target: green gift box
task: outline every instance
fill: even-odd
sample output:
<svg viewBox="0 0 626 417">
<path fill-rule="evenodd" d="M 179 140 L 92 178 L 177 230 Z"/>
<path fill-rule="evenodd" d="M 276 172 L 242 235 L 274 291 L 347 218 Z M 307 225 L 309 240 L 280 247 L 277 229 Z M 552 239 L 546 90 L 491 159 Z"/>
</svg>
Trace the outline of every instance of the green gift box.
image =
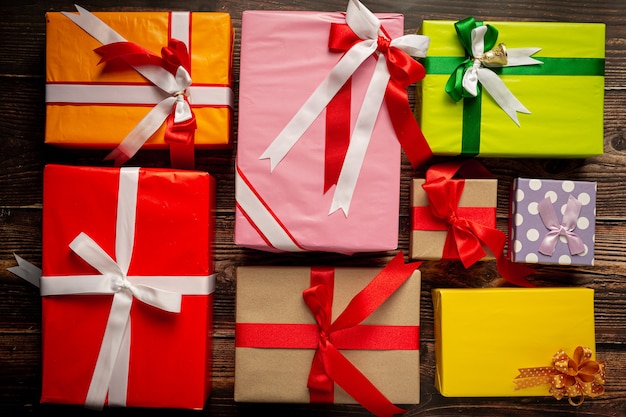
<svg viewBox="0 0 626 417">
<path fill-rule="evenodd" d="M 478 22 L 469 17 L 460 22 L 424 20 L 419 33 L 431 37 L 428 55 L 423 61 L 428 75 L 417 85 L 416 116 L 434 155 L 459 155 L 489 157 L 540 157 L 577 158 L 601 155 L 603 150 L 605 23 L 527 22 Z M 477 67 L 471 44 L 472 34 L 468 29 L 487 25 L 488 30 L 484 37 L 484 53 L 503 42 L 509 57 L 508 65 L 481 65 L 493 79 L 494 74 L 511 94 L 529 113 L 512 111 L 513 117 L 507 114 L 494 98 L 502 93 L 494 93 L 479 79 L 476 97 L 463 89 L 461 80 L 465 72 Z M 540 63 L 515 65 L 513 55 L 522 48 L 538 48 L 530 57 Z"/>
</svg>

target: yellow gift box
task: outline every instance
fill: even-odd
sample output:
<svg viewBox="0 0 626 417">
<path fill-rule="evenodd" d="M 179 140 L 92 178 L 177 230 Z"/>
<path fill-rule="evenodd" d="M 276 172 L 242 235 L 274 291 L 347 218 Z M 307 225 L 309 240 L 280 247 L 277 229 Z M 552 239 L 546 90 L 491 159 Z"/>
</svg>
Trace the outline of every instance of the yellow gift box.
<svg viewBox="0 0 626 417">
<path fill-rule="evenodd" d="M 101 56 L 93 50 L 103 45 L 61 12 L 48 12 L 46 16 L 46 117 L 45 142 L 58 146 L 78 148 L 110 149 L 118 145 L 158 102 L 160 90 L 128 65 L 111 68 L 109 64 L 100 63 Z M 185 42 L 189 48 L 192 84 L 189 88 L 191 108 L 196 117 L 195 145 L 197 149 L 227 148 L 231 146 L 232 92 L 232 54 L 234 34 L 229 13 L 206 12 L 97 12 L 93 14 L 129 42 L 135 43 L 159 56 L 162 47 L 168 46 L 168 39 L 177 39 Z M 169 146 L 164 141 L 165 122 L 144 144 L 143 149 L 165 149 Z M 143 88 L 142 93 L 152 94 L 158 98 L 142 102 L 131 88 Z M 77 96 L 71 94 L 77 88 L 81 89 Z"/>
<path fill-rule="evenodd" d="M 553 355 L 561 349 L 571 355 L 578 346 L 588 347 L 595 353 L 594 304 L 594 290 L 587 288 L 495 288 L 471 289 L 433 289 L 432 294 L 434 306 L 436 366 L 435 385 L 442 395 L 451 397 L 518 396 L 549 396 L 549 386 L 541 385 L 529 388 L 516 390 L 515 379 L 519 374 L 518 368 L 550 367 Z"/>
<path fill-rule="evenodd" d="M 519 127 L 503 110 L 483 87 L 477 98 L 464 98 L 457 102 L 445 90 L 448 79 L 465 57 L 466 53 L 456 33 L 454 21 L 442 21 L 424 20 L 419 33 L 431 37 L 428 55 L 423 61 L 428 75 L 417 85 L 416 116 L 420 122 L 424 134 L 435 155 L 479 155 L 485 157 L 587 157 L 603 154 L 603 137 L 605 25 L 600 23 L 528 22 L 485 22 L 498 30 L 497 43 L 505 43 L 507 51 L 513 48 L 542 48 L 532 56 L 543 64 L 516 66 L 493 69 L 506 87 L 531 113 L 518 113 Z"/>
</svg>

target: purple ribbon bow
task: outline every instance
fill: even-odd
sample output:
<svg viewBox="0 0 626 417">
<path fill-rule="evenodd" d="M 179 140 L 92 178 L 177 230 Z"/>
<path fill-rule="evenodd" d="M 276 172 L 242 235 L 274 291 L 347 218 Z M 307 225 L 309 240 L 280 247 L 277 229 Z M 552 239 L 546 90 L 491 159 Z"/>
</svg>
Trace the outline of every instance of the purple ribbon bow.
<svg viewBox="0 0 626 417">
<path fill-rule="evenodd" d="M 539 248 L 539 252 L 550 257 L 554 253 L 555 247 L 560 236 L 565 236 L 571 254 L 575 255 L 583 253 L 585 249 L 582 239 L 575 233 L 573 232 L 576 227 L 582 204 L 570 194 L 568 200 L 563 216 L 562 223 L 558 222 L 554 207 L 550 199 L 546 198 L 538 204 L 538 210 L 543 223 L 549 231 L 544 237 Z"/>
</svg>

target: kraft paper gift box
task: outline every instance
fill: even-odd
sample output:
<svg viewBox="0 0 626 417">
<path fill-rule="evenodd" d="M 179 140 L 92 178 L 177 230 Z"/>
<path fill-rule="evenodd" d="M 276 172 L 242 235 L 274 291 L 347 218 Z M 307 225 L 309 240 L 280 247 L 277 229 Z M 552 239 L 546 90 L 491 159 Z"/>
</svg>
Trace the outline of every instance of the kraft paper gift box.
<svg viewBox="0 0 626 417">
<path fill-rule="evenodd" d="M 534 286 L 525 278 L 534 272 L 532 268 L 512 262 L 505 251 L 507 239 L 505 233 L 496 227 L 497 181 L 489 171 L 475 158 L 459 159 L 433 165 L 426 170 L 425 179 L 413 179 L 411 186 L 410 214 L 411 218 L 410 259 L 436 259 L 459 260 L 466 269 L 483 259 L 495 259 L 497 269 L 502 278 L 516 285 L 527 287 Z"/>
<path fill-rule="evenodd" d="M 206 173 L 189 170 L 78 167 L 47 165 L 44 170 L 42 278 L 42 403 L 83 404 L 90 408 L 114 406 L 202 409 L 210 393 L 211 377 L 211 340 L 213 317 L 213 291 L 215 284 L 212 249 L 213 235 L 214 179 Z"/>
<path fill-rule="evenodd" d="M 429 205 L 428 195 L 422 186 L 426 179 L 412 179 L 410 191 L 411 220 L 410 247 L 409 252 L 412 259 L 434 260 L 443 259 L 459 259 L 459 254 L 454 245 L 446 244 L 451 237 L 448 223 L 434 216 Z M 457 209 L 458 216 L 464 217 L 490 228 L 496 228 L 497 192 L 497 179 L 452 179 L 453 182 L 464 182 L 464 186 Z M 493 253 L 486 247 L 484 259 L 494 259 Z"/>
<path fill-rule="evenodd" d="M 509 256 L 513 262 L 567 265 L 594 265 L 594 254 L 597 182 L 584 181 L 517 178 L 513 180 L 510 208 L 510 231 Z"/>
<path fill-rule="evenodd" d="M 185 147 L 172 157 L 184 158 L 193 153 L 193 146 L 198 149 L 228 148 L 232 145 L 231 124 L 233 101 L 231 64 L 234 34 L 229 13 L 211 12 L 97 12 L 92 14 L 77 6 L 79 13 L 50 12 L 46 14 L 46 119 L 45 142 L 52 145 L 75 148 L 112 149 L 119 145 L 159 103 L 165 108 L 150 116 L 157 121 L 145 128 L 148 133 L 140 138 L 145 141 L 141 149 L 163 149 L 186 146 L 187 137 L 181 137 L 179 132 L 188 121 L 176 122 L 167 139 L 165 116 L 175 111 L 174 96 L 181 99 L 185 93 L 197 126 L 191 147 Z M 126 62 L 135 63 L 131 57 L 125 62 L 110 60 L 101 64 L 102 53 L 96 53 L 96 48 L 124 40 L 133 43 L 160 57 L 162 48 L 168 47 L 168 42 L 176 40 L 185 44 L 191 60 L 186 68 L 191 78 L 190 87 L 179 79 L 180 63 L 146 78 Z M 86 30 L 100 34 L 93 38 Z M 123 152 L 134 153 L 126 145 Z M 161 86 L 165 85 L 170 91 L 157 87 L 157 83 Z M 172 160 L 180 165 L 187 161 Z M 163 81 L 164 73 L 169 74 L 167 79 Z"/>
<path fill-rule="evenodd" d="M 235 242 L 240 246 L 267 251 L 318 251 L 347 253 L 395 250 L 398 243 L 398 227 L 401 149 L 385 102 L 375 114 L 371 108 L 369 115 L 356 122 L 360 109 L 371 105 L 376 96 L 370 86 L 377 60 L 371 55 L 352 74 L 347 105 L 333 106 L 334 100 L 311 123 L 278 163 L 274 155 L 282 128 L 288 130 L 305 104 L 342 57 L 342 53 L 329 50 L 329 35 L 332 24 L 346 24 L 344 13 L 273 11 L 244 11 L 242 22 L 242 39 L 237 153 Z M 331 122 L 325 120 L 329 114 L 345 123 L 348 133 L 358 124 L 372 123 L 371 138 L 352 138 L 338 181 L 325 187 L 325 131 Z M 404 31 L 403 16 L 399 14 L 375 14 L 391 39 L 401 37 Z M 345 104 L 345 93 L 334 99 Z M 406 114 L 415 123 L 410 108 Z M 340 138 L 332 135 L 335 145 Z"/>
<path fill-rule="evenodd" d="M 588 348 L 595 354 L 594 305 L 594 290 L 587 288 L 495 288 L 473 289 L 436 289 L 432 291 L 435 322 L 435 340 L 436 364 L 435 385 L 442 395 L 452 397 L 525 396 L 550 396 L 549 386 L 539 385 L 523 389 L 516 389 L 515 379 L 520 375 L 519 369 L 550 366 L 553 355 L 561 350 L 572 356 L 579 345 Z"/>
<path fill-rule="evenodd" d="M 419 402 L 419 330 L 420 272 L 416 269 L 418 262 L 404 264 L 401 252 L 384 268 L 245 266 L 237 268 L 235 379 L 235 402 L 254 402 L 305 403 L 311 402 L 348 403 L 359 402 L 375 414 L 384 410 L 398 412 L 391 404 L 414 404 Z M 326 382 L 327 393 L 307 388 L 310 371 Z M 371 296 L 372 306 L 359 310 L 359 301 Z M 314 314 L 309 305 L 327 306 Z M 330 366 L 326 375 L 321 362 L 322 358 Z M 323 333 L 329 335 L 329 339 L 319 339 Z M 323 274 L 328 281 L 319 278 L 319 274 Z M 325 349 L 315 349 L 324 344 Z M 325 322 L 321 317 L 327 317 L 329 321 Z M 380 394 L 388 399 L 381 400 Z"/>
<path fill-rule="evenodd" d="M 504 86 L 496 96 L 509 91 L 520 104 L 507 106 L 508 113 L 503 110 L 486 90 L 484 82 L 480 81 L 476 97 L 470 95 L 462 86 L 462 75 L 455 70 L 469 55 L 457 36 L 454 21 L 424 20 L 419 33 L 430 37 L 431 42 L 427 56 L 423 61 L 428 74 L 417 86 L 418 103 L 416 113 L 433 153 L 437 155 L 479 155 L 485 157 L 555 157 L 580 158 L 603 154 L 603 114 L 604 84 L 605 27 L 603 23 L 525 22 L 485 21 L 484 25 L 490 25 L 497 30 L 496 39 L 485 37 L 484 52 L 479 47 L 472 52 L 472 57 L 477 58 L 494 44 L 504 43 L 508 56 L 508 66 L 490 67 L 482 65 L 478 75 L 480 80 L 497 76 Z M 518 51 L 525 48 L 541 48 L 529 58 L 543 62 L 527 65 L 519 65 Z M 469 50 L 471 24 L 466 21 L 461 26 Z M 458 76 L 450 81 L 453 93 L 458 101 L 446 92 L 446 85 L 453 72 Z M 497 79 L 486 84 L 498 84 Z M 470 60 L 466 66 L 473 67 Z"/>
</svg>

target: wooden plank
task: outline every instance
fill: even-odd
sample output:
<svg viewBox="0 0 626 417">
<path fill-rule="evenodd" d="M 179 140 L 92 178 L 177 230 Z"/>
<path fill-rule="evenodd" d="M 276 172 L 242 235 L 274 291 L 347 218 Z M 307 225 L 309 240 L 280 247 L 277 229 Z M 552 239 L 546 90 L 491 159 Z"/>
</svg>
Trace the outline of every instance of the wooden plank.
<svg viewBox="0 0 626 417">
<path fill-rule="evenodd" d="M 626 1 L 534 0 L 483 1 L 471 3 L 448 0 L 431 1 L 379 0 L 364 3 L 374 12 L 399 12 L 405 14 L 405 33 L 415 33 L 424 19 L 459 19 L 471 15 L 486 20 L 601 22 L 607 23 L 605 98 L 605 155 L 587 159 L 480 159 L 499 181 L 498 228 L 506 230 L 508 218 L 509 184 L 517 176 L 598 181 L 596 251 L 596 264 L 592 267 L 537 266 L 533 281 L 537 286 L 583 286 L 595 289 L 596 298 L 597 355 L 608 362 L 608 379 L 604 396 L 587 401 L 578 409 L 552 398 L 445 398 L 433 386 L 435 371 L 433 313 L 430 290 L 437 287 L 488 287 L 505 285 L 492 262 L 481 262 L 466 270 L 457 262 L 423 262 L 421 349 L 422 396 L 420 405 L 409 406 L 409 416 L 444 416 L 461 415 L 484 416 L 514 415 L 519 416 L 569 415 L 626 416 L 626 326 L 626 108 Z M 72 3 L 38 0 L 24 4 L 0 4 L 0 124 L 0 359 L 0 412 L 4 415 L 31 414 L 93 415 L 81 407 L 39 405 L 41 366 L 41 305 L 38 290 L 5 270 L 15 265 L 14 252 L 40 266 L 41 258 L 42 175 L 45 164 L 101 165 L 106 151 L 67 150 L 44 145 L 45 104 L 44 76 L 45 62 L 45 11 L 72 11 Z M 197 167 L 216 176 L 218 189 L 216 213 L 217 236 L 215 249 L 217 278 L 214 336 L 213 391 L 203 414 L 225 416 L 269 415 L 328 416 L 366 416 L 371 414 L 358 405 L 234 404 L 234 320 L 236 268 L 241 265 L 290 265 L 383 266 L 396 252 L 348 255 L 324 253 L 272 254 L 234 246 L 234 150 L 198 151 Z M 285 2 L 218 0 L 209 1 L 129 0 L 122 5 L 106 0 L 96 0 L 84 6 L 93 11 L 131 11 L 181 9 L 230 12 L 237 33 L 233 59 L 236 99 L 238 89 L 241 13 L 248 9 L 344 11 L 347 1 L 332 0 Z M 413 170 L 403 154 L 401 191 L 399 249 L 407 253 L 410 227 L 408 198 L 410 178 L 424 175 L 424 168 Z M 104 414 L 166 416 L 186 416 L 192 413 L 176 410 L 105 409 Z M 133 161 L 137 165 L 154 167 L 167 166 L 167 151 L 140 152 Z M 480 358 L 471 358 L 468 364 L 470 372 L 480 366 Z M 415 93 L 409 89 L 410 104 L 414 105 Z M 236 146 L 237 116 L 235 111 L 234 124 Z"/>
</svg>

